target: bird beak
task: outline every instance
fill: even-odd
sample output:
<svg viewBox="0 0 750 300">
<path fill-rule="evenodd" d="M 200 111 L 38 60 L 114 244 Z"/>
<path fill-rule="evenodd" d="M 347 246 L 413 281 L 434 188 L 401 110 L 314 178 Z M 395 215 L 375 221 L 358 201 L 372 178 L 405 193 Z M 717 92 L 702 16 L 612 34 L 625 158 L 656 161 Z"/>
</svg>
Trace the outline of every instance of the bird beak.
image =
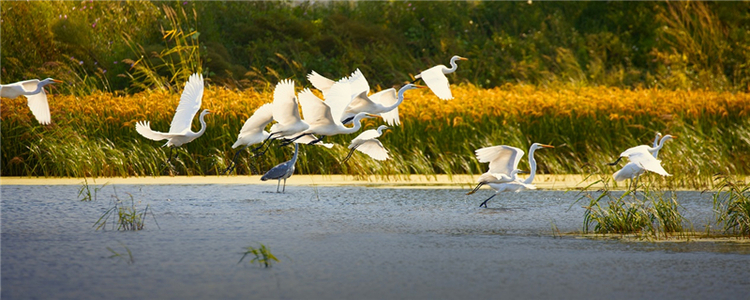
<svg viewBox="0 0 750 300">
<path fill-rule="evenodd" d="M 541 145 L 541 147 L 548 148 L 556 148 L 554 146 L 550 145 Z"/>
<path fill-rule="evenodd" d="M 459 60 L 468 60 L 468 58 L 460 57 Z"/>
<path fill-rule="evenodd" d="M 427 88 L 427 86 L 419 85 L 413 85 L 417 88 Z"/>
<path fill-rule="evenodd" d="M 61 80 L 53 79 L 51 80 L 55 83 L 63 83 L 63 81 Z"/>
</svg>

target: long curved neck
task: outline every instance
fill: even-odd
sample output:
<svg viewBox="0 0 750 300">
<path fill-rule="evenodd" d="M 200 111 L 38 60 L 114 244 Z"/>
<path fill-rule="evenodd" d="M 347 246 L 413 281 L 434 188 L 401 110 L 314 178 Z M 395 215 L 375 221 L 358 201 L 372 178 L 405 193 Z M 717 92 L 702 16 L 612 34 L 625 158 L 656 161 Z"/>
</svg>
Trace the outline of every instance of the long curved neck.
<svg viewBox="0 0 750 300">
<path fill-rule="evenodd" d="M 452 68 L 443 68 L 443 73 L 446 74 L 452 73 L 456 71 L 458 66 L 457 65 L 456 60 L 458 59 L 451 59 L 450 63 L 451 67 Z"/>
<path fill-rule="evenodd" d="M 657 133 L 655 139 L 653 143 L 653 148 L 657 147 L 660 140 L 661 134 Z M 657 150 L 653 152 L 653 157 L 656 158 L 657 158 L 659 150 Z"/>
<path fill-rule="evenodd" d="M 396 108 L 403 102 L 404 98 L 404 94 L 407 89 L 404 87 L 400 88 L 397 95 L 397 102 L 390 106 L 386 107 L 386 108 L 388 111 L 392 110 Z"/>
<path fill-rule="evenodd" d="M 532 147 L 529 151 L 528 156 L 530 168 L 530 174 L 524 182 L 526 184 L 530 184 L 533 182 L 537 168 L 537 164 L 535 160 L 534 155 L 536 149 Z"/>
<path fill-rule="evenodd" d="M 658 154 L 658 151 L 662 148 L 663 148 L 665 141 L 667 140 L 666 137 L 662 137 L 662 138 L 659 142 L 659 144 L 655 147 L 650 148 L 648 151 L 652 153 L 652 154 Z M 655 156 L 657 155 L 653 155 Z"/>
<path fill-rule="evenodd" d="M 33 95 L 38 93 L 42 91 L 44 86 L 47 85 L 42 82 L 39 82 L 37 85 L 37 86 L 36 90 L 27 92 L 26 91 L 21 94 L 25 95 Z"/>
<path fill-rule="evenodd" d="M 299 145 L 298 143 L 294 143 L 295 149 L 295 151 L 291 160 L 290 160 L 293 166 L 295 164 L 298 157 L 298 153 Z"/>
<path fill-rule="evenodd" d="M 205 114 L 201 114 L 199 118 L 199 119 L 201 126 L 200 130 L 196 133 L 198 136 L 202 135 L 205 131 L 207 127 L 206 124 L 205 119 L 204 121 Z"/>
<path fill-rule="evenodd" d="M 348 134 L 353 133 L 357 131 L 361 128 L 361 120 L 366 116 L 364 115 L 357 115 L 352 122 L 354 123 L 353 127 L 347 128 L 344 130 L 343 131 L 344 134 Z"/>
</svg>

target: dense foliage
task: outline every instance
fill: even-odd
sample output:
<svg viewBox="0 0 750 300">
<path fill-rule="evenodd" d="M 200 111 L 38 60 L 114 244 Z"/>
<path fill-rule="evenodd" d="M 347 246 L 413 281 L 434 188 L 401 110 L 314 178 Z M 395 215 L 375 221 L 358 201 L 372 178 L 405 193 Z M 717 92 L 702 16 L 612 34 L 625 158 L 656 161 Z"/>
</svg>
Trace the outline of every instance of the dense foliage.
<svg viewBox="0 0 750 300">
<path fill-rule="evenodd" d="M 307 73 L 313 70 L 335 78 L 360 67 L 374 85 L 389 86 L 401 83 L 426 67 L 447 61 L 454 53 L 468 57 L 457 80 L 488 88 L 510 83 L 547 84 L 558 81 L 626 88 L 651 87 L 674 89 L 706 88 L 725 91 L 746 91 L 750 83 L 748 63 L 750 59 L 750 2 L 739 1 L 699 2 L 554 1 L 531 2 L 507 1 L 330 1 L 318 2 L 236 1 L 159 2 L 137 1 L 40 1 L 2 2 L 2 82 L 51 76 L 70 82 L 60 90 L 86 94 L 96 89 L 134 92 L 146 88 L 179 88 L 181 67 L 201 69 L 215 84 L 241 88 L 264 87 L 285 77 L 303 82 Z M 154 73 L 145 72 L 140 66 L 150 66 Z M 178 66 L 187 58 L 191 66 Z"/>
</svg>

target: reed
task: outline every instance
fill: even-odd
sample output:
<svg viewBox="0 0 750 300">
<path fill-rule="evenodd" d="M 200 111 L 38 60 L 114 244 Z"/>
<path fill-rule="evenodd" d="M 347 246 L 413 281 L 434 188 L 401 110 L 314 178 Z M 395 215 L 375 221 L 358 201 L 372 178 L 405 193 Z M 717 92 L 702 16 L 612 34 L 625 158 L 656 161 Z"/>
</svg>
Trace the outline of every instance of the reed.
<svg viewBox="0 0 750 300">
<path fill-rule="evenodd" d="M 264 244 L 260 243 L 258 247 L 248 246 L 242 256 L 238 262 L 238 264 L 242 262 L 243 259 L 249 255 L 252 255 L 252 258 L 249 263 L 252 264 L 257 262 L 261 266 L 265 268 L 270 268 L 274 262 L 280 262 L 270 251 Z"/>
<path fill-rule="evenodd" d="M 717 179 L 719 182 L 717 190 L 713 196 L 713 201 L 717 224 L 721 225 L 725 233 L 750 238 L 750 185 L 743 181 L 738 180 L 730 176 L 719 176 Z"/>
</svg>

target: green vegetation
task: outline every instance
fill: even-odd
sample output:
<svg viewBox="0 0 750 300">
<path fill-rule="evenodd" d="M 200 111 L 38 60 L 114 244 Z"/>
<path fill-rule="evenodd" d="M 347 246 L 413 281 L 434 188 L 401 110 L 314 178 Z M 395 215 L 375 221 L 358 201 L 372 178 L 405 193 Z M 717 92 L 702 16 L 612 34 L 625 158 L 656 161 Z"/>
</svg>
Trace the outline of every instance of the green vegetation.
<svg viewBox="0 0 750 300">
<path fill-rule="evenodd" d="M 252 254 L 254 256 L 250 262 L 252 264 L 257 262 L 261 266 L 266 268 L 270 268 L 273 262 L 279 262 L 279 261 L 262 242 L 258 248 L 251 246 L 246 247 L 246 251 L 238 262 L 238 264 L 247 256 Z"/>
<path fill-rule="evenodd" d="M 132 194 L 128 193 L 130 204 L 128 205 L 116 195 L 116 190 L 113 196 L 113 206 L 103 213 L 103 214 L 95 223 L 96 230 L 102 229 L 106 229 L 107 222 L 111 220 L 112 228 L 113 230 L 124 231 L 136 231 L 141 230 L 144 228 L 147 215 L 149 212 L 149 204 L 142 210 L 138 209 Z M 154 218 L 154 222 L 156 222 L 155 216 L 151 212 L 151 216 Z"/>
<path fill-rule="evenodd" d="M 81 187 L 79 188 L 78 197 L 80 197 L 80 201 L 95 201 L 97 200 L 98 192 L 108 184 L 106 183 L 99 187 L 94 187 L 94 191 L 92 196 L 92 194 L 91 189 L 88 183 L 88 179 L 84 176 L 84 182 L 83 182 Z"/>
<path fill-rule="evenodd" d="M 750 238 L 750 185 L 742 181 L 739 181 L 728 176 L 723 176 L 716 179 L 721 181 L 718 187 L 718 191 L 714 193 L 713 200 L 714 206 L 717 216 L 717 223 L 722 225 L 723 231 L 727 234 L 732 234 Z"/>
<path fill-rule="evenodd" d="M 118 252 L 110 247 L 105 248 L 113 254 L 108 258 L 119 258 L 123 260 L 128 264 L 132 264 L 135 262 L 134 259 L 133 255 L 131 251 L 126 245 L 121 242 L 120 241 L 120 245 L 125 249 L 127 256 L 123 253 Z"/>
</svg>

